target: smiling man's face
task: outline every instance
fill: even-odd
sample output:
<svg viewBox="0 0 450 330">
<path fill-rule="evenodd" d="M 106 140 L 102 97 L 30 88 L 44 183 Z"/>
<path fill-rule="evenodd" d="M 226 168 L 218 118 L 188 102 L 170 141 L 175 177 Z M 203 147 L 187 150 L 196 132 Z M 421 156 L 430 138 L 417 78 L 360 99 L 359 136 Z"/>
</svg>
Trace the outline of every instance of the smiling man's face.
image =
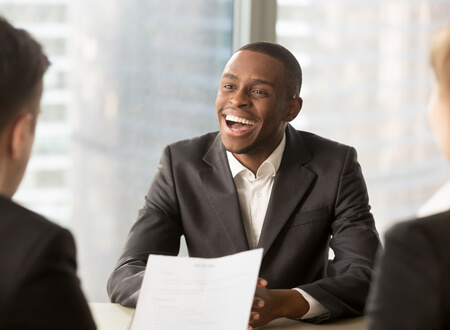
<svg viewBox="0 0 450 330">
<path fill-rule="evenodd" d="M 239 159 L 239 155 L 249 155 L 265 160 L 273 151 L 281 141 L 286 126 L 286 122 L 292 120 L 289 113 L 289 103 L 287 95 L 285 68 L 282 62 L 262 53 L 250 51 L 241 51 L 234 54 L 225 67 L 222 76 L 216 100 L 216 111 L 223 145 Z"/>
</svg>

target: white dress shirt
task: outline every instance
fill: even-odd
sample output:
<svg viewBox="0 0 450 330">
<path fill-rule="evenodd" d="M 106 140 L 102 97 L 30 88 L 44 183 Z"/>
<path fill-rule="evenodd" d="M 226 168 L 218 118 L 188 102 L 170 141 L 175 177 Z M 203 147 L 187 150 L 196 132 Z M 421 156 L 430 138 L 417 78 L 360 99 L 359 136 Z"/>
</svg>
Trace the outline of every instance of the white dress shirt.
<svg viewBox="0 0 450 330">
<path fill-rule="evenodd" d="M 286 136 L 284 135 L 282 140 L 278 146 L 273 152 L 260 166 L 257 171 L 256 176 L 236 159 L 231 152 L 227 151 L 227 157 L 238 195 L 242 217 L 250 249 L 257 248 L 270 198 L 274 180 L 280 165 L 284 151 L 286 142 Z M 328 312 L 317 300 L 301 289 L 293 288 L 299 291 L 308 302 L 310 306 L 309 311 L 301 318 L 304 319 L 312 318 Z"/>
</svg>

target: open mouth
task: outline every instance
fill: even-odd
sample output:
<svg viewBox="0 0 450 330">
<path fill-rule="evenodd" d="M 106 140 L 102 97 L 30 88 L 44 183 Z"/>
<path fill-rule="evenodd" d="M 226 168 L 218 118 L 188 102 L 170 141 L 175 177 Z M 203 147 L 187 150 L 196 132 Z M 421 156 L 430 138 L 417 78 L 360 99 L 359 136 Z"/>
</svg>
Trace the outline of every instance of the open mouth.
<svg viewBox="0 0 450 330">
<path fill-rule="evenodd" d="M 257 123 L 256 121 L 243 118 L 231 115 L 226 115 L 225 119 L 228 127 L 229 128 L 233 131 L 247 131 L 254 127 Z"/>
</svg>

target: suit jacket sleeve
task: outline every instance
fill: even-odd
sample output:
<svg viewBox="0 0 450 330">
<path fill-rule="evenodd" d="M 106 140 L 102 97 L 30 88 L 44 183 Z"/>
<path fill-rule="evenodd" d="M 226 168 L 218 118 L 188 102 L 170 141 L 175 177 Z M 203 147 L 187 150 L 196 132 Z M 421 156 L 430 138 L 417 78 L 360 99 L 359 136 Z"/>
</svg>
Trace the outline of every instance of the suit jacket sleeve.
<svg viewBox="0 0 450 330">
<path fill-rule="evenodd" d="M 442 318 L 439 314 L 442 309 L 440 305 L 440 285 L 441 281 L 439 273 L 440 267 L 436 258 L 439 253 L 434 250 L 430 235 L 406 223 L 401 223 L 386 233 L 385 250 L 375 277 L 375 284 L 370 296 L 367 309 L 368 329 L 407 329 L 414 330 L 438 329 L 445 328 L 439 323 Z"/>
<path fill-rule="evenodd" d="M 336 197 L 334 208 L 334 219 L 331 224 L 331 234 L 330 247 L 334 253 L 334 259 L 329 262 L 325 278 L 299 287 L 307 292 L 316 299 L 327 309 L 329 313 L 310 320 L 316 323 L 344 316 L 360 316 L 363 312 L 370 285 L 375 256 L 380 244 L 373 217 L 370 211 L 367 190 L 360 166 L 358 162 L 355 149 L 350 147 L 347 153 L 335 195 Z"/>
<path fill-rule="evenodd" d="M 92 329 L 96 328 L 87 303 L 81 290 L 79 281 L 76 275 L 76 267 L 75 246 L 73 238 L 70 232 L 58 227 L 58 229 L 49 231 L 47 235 L 38 240 L 37 244 L 30 249 L 29 255 L 22 268 L 21 277 L 8 311 L 8 329 Z"/>
<path fill-rule="evenodd" d="M 137 302 L 149 254 L 177 255 L 179 251 L 182 229 L 176 192 L 173 180 L 170 147 L 166 147 L 146 198 L 144 207 L 139 212 L 138 219 L 129 232 L 123 251 L 114 270 L 109 279 L 107 289 L 111 301 L 129 307 L 136 307 Z"/>
</svg>

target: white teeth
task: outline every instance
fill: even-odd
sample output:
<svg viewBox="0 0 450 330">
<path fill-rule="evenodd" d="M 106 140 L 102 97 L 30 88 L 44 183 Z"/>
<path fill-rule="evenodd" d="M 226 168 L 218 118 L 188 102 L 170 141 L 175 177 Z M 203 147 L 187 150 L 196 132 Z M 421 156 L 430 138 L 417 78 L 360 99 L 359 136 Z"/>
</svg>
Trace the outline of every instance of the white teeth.
<svg viewBox="0 0 450 330">
<path fill-rule="evenodd" d="M 231 121 L 241 123 L 247 125 L 255 125 L 256 123 L 255 121 L 246 119 L 231 115 L 226 115 L 226 118 L 224 118 L 228 121 Z"/>
</svg>

